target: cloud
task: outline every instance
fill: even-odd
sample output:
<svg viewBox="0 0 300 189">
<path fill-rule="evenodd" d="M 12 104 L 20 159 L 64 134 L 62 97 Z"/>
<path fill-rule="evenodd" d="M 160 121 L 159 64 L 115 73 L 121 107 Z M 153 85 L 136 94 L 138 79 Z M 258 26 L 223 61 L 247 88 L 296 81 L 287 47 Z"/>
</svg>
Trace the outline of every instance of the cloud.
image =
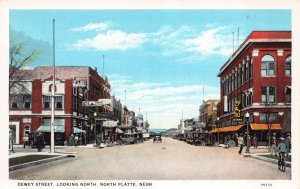
<svg viewBox="0 0 300 189">
<path fill-rule="evenodd" d="M 210 29 L 200 32 L 200 34 L 199 35 L 193 38 L 187 39 L 182 42 L 184 50 L 190 52 L 196 53 L 201 55 L 208 56 L 218 55 L 228 57 L 232 52 L 232 33 L 228 31 L 228 27 L 217 27 L 215 28 Z"/>
<path fill-rule="evenodd" d="M 126 33 L 122 31 L 118 30 L 110 30 L 105 33 L 99 33 L 95 36 L 96 37 L 83 39 L 69 46 L 70 48 L 75 49 L 91 49 L 99 51 L 120 50 L 122 51 L 130 49 L 137 48 L 143 44 L 147 39 L 145 34 L 141 33 Z"/>
<path fill-rule="evenodd" d="M 72 28 L 71 31 L 82 32 L 91 31 L 95 30 L 96 31 L 104 31 L 108 29 L 112 24 L 111 20 L 106 22 L 96 23 L 90 23 L 82 27 L 80 27 Z"/>
<path fill-rule="evenodd" d="M 177 126 L 181 117 L 182 109 L 184 112 L 184 118 L 191 118 L 199 116 L 199 107 L 203 99 L 202 91 L 204 86 L 205 92 L 205 99 L 219 99 L 219 87 L 198 85 L 183 85 L 177 86 L 173 83 L 138 82 L 136 82 L 133 78 L 119 75 L 113 75 L 113 77 L 108 77 L 113 87 L 112 92 L 116 97 L 121 99 L 123 106 L 125 101 L 125 89 L 126 91 L 126 104 L 130 110 L 141 108 L 141 113 L 145 115 L 147 111 L 148 119 L 152 128 L 158 127 L 163 128 L 169 128 Z M 123 78 L 125 82 L 121 82 Z"/>
</svg>

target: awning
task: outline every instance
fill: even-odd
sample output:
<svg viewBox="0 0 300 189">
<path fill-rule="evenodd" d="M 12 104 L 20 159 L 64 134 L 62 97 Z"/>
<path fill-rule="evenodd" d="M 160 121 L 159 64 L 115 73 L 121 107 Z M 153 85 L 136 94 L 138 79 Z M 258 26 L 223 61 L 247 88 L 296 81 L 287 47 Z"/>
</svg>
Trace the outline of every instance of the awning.
<svg viewBox="0 0 300 189">
<path fill-rule="evenodd" d="M 73 127 L 73 133 L 84 133 L 87 132 L 79 128 L 75 127 Z"/>
<path fill-rule="evenodd" d="M 121 130 L 122 129 L 116 128 L 116 133 L 117 133 L 121 134 L 125 132 Z"/>
<path fill-rule="evenodd" d="M 47 126 L 43 125 L 39 127 L 36 131 L 41 132 L 51 132 L 51 130 L 50 126 Z M 54 126 L 54 132 L 65 132 L 65 126 Z"/>
<path fill-rule="evenodd" d="M 273 124 L 269 124 L 271 125 L 266 124 L 250 124 L 252 130 L 269 130 L 269 126 L 271 126 L 270 129 L 271 130 L 280 130 L 282 129 L 280 124 L 275 124 L 275 123 Z"/>
<path fill-rule="evenodd" d="M 222 132 L 233 132 L 237 131 L 243 127 L 245 125 L 239 125 L 235 126 L 228 126 L 220 128 L 212 129 L 214 130 L 210 131 L 211 133 Z"/>
</svg>

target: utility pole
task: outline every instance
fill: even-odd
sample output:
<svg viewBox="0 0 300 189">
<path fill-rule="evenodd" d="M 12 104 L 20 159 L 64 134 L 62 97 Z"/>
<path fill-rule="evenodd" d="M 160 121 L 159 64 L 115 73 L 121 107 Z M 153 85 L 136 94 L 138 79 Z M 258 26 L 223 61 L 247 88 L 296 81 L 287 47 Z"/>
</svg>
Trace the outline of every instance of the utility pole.
<svg viewBox="0 0 300 189">
<path fill-rule="evenodd" d="M 55 73 L 55 19 L 53 19 L 53 76 L 52 87 L 51 104 L 51 136 L 51 144 L 50 153 L 54 153 L 54 146 L 55 144 L 54 139 L 55 141 L 54 132 L 54 126 L 55 106 L 55 89 L 56 87 L 55 82 L 56 78 Z"/>
</svg>

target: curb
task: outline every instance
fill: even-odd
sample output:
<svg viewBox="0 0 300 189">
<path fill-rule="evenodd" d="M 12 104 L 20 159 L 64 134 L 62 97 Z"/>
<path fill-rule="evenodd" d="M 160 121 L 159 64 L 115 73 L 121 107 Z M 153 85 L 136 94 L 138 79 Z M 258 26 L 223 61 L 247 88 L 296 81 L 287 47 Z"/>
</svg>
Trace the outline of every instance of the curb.
<svg viewBox="0 0 300 189">
<path fill-rule="evenodd" d="M 278 160 L 268 158 L 260 156 L 255 154 L 251 154 L 250 157 L 256 159 L 257 159 L 268 162 L 276 164 L 278 164 Z M 291 162 L 286 162 L 286 167 L 291 167 Z"/>
<path fill-rule="evenodd" d="M 49 158 L 35 161 L 26 163 L 13 166 L 11 166 L 9 167 L 9 171 L 13 171 L 19 169 L 25 168 L 31 166 L 37 165 L 50 162 L 53 161 L 59 160 L 62 159 L 69 157 L 70 157 L 69 153 L 68 155 L 61 155 L 57 157 Z"/>
</svg>

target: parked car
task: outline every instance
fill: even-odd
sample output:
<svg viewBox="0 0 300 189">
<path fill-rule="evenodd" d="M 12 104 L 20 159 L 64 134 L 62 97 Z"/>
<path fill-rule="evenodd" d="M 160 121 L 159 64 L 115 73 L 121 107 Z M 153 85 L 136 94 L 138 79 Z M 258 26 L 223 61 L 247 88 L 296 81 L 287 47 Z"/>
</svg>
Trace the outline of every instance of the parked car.
<svg viewBox="0 0 300 189">
<path fill-rule="evenodd" d="M 153 141 L 153 143 L 158 142 L 162 143 L 162 140 L 161 136 L 157 135 L 158 136 L 154 136 Z"/>
</svg>

